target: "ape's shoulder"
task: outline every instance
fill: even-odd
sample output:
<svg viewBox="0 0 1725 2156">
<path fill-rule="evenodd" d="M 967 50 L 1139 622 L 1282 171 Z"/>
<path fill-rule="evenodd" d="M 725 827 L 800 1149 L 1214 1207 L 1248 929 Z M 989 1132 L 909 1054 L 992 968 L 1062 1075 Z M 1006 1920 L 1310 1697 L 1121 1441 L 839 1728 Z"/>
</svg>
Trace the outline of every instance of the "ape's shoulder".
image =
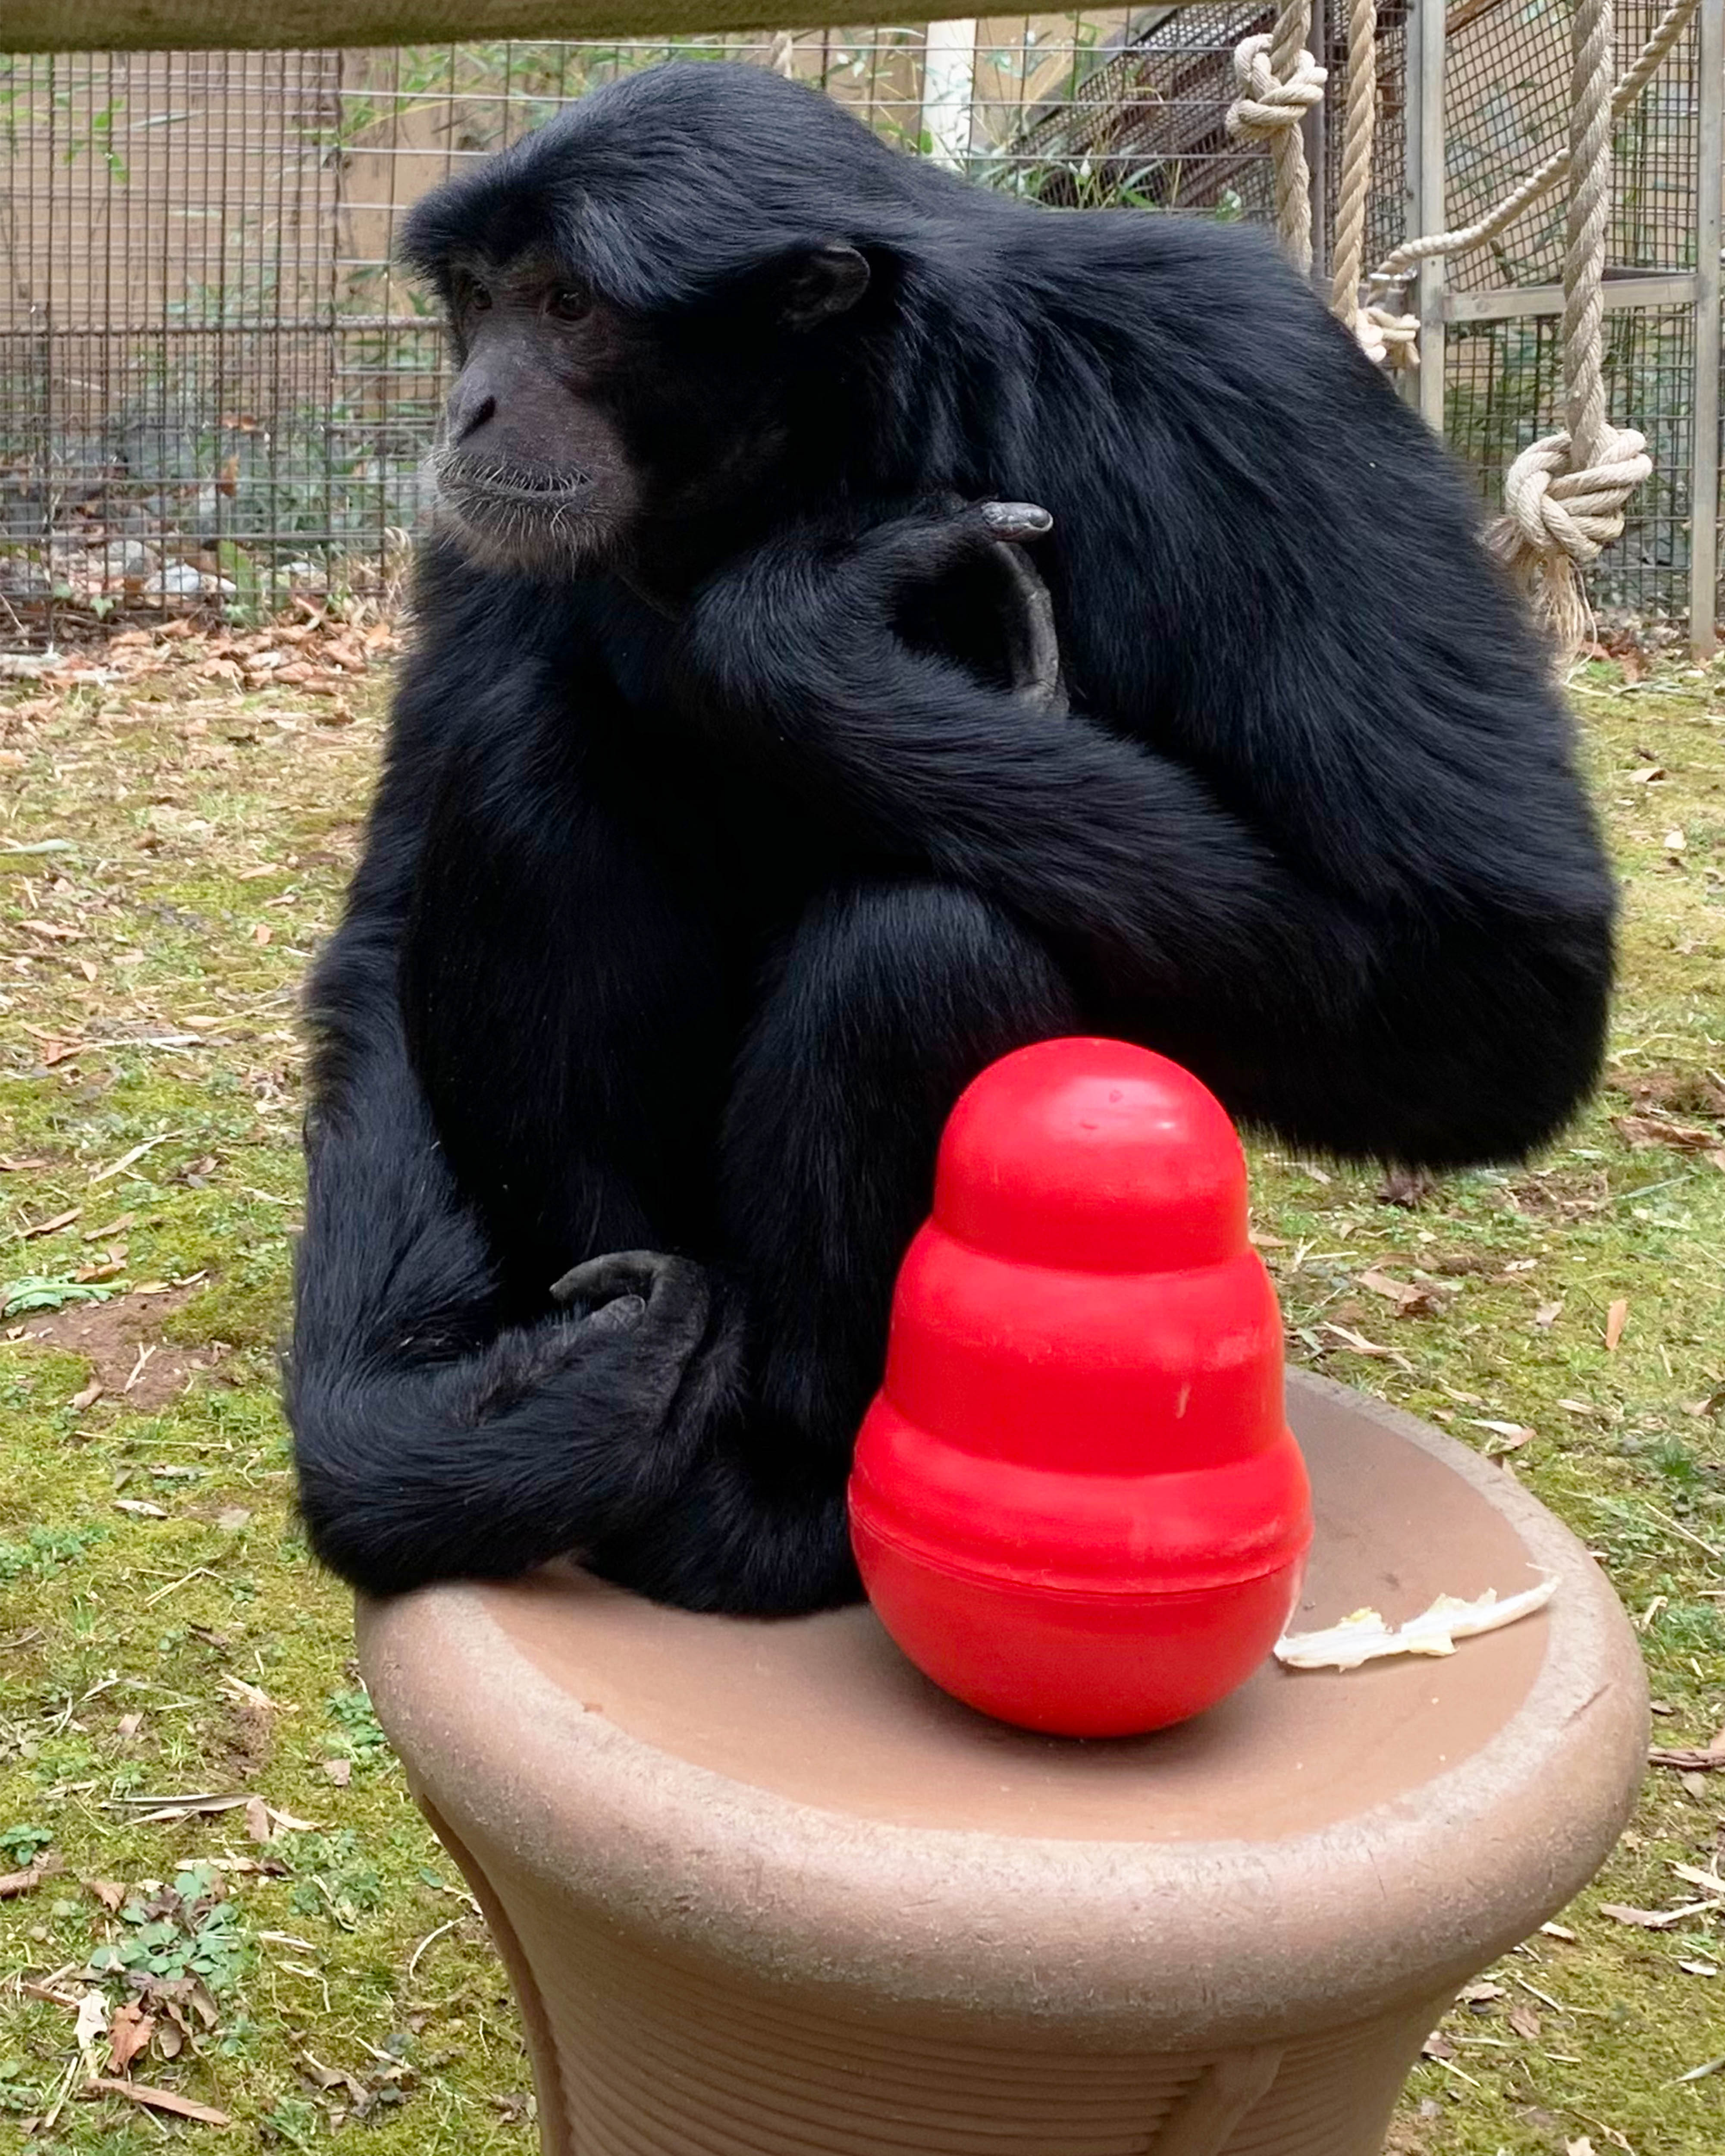
<svg viewBox="0 0 1725 2156">
<path fill-rule="evenodd" d="M 653 705 L 662 690 L 666 624 L 613 578 L 536 578 L 476 562 L 446 535 L 434 531 L 423 542 L 416 562 L 407 649 L 392 710 L 388 754 L 391 764 L 446 769 L 450 757 L 497 773 L 549 754 L 554 761 L 577 755 L 627 706 Z"/>
<path fill-rule="evenodd" d="M 1205 372 L 1261 373 L 1268 362 L 1296 378 L 1313 365 L 1331 375 L 1370 372 L 1350 336 L 1332 317 L 1309 284 L 1286 260 L 1272 236 L 1255 227 L 1135 210 L 1049 214 L 1030 223 L 1038 243 L 1019 257 L 1034 263 L 1034 281 L 1054 302 L 1056 312 L 1139 349 L 1162 349 L 1196 357 Z"/>
</svg>

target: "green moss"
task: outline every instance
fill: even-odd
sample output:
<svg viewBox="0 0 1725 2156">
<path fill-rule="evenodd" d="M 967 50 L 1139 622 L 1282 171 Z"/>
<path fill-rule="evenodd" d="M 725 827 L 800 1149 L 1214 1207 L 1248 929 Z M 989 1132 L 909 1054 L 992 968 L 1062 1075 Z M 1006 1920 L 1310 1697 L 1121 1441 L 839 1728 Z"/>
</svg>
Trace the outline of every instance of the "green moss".
<svg viewBox="0 0 1725 2156">
<path fill-rule="evenodd" d="M 234 1274 L 199 1291 L 188 1303 L 163 1321 L 163 1338 L 191 1347 L 215 1342 L 269 1351 L 282 1339 L 286 1322 L 282 1280 L 284 1239 L 280 1235 L 269 1238 L 270 1251 L 236 1267 Z"/>
</svg>

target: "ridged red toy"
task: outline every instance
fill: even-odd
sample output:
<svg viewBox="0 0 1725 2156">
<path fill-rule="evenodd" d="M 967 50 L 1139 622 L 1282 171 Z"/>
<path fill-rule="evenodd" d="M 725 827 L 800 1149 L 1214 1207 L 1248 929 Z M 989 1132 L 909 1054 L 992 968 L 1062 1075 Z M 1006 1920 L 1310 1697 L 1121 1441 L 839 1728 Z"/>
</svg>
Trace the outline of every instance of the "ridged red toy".
<svg viewBox="0 0 1725 2156">
<path fill-rule="evenodd" d="M 1284 1419 L 1281 1322 L 1273 1287 L 1248 1238 L 1245 1163 L 1228 1115 L 1196 1078 L 1163 1056 L 1109 1040 L 1059 1039 L 1018 1051 L 986 1070 L 958 1101 L 942 1140 L 933 1215 L 912 1243 L 897 1281 L 885 1383 L 860 1431 L 850 1493 L 852 1537 L 865 1587 L 881 1622 L 911 1661 L 945 1690 L 999 1719 L 1050 1732 L 1096 1737 L 1137 1733 L 1189 1718 L 1225 1697 L 1262 1662 L 1293 1610 L 1312 1532 L 1305 1465 Z"/>
</svg>

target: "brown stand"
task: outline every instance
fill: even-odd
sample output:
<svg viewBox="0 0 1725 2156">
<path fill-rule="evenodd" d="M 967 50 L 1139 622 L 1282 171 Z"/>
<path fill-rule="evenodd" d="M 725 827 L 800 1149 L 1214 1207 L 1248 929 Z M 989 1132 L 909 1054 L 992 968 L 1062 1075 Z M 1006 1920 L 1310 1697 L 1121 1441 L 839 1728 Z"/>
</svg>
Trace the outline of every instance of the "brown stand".
<svg viewBox="0 0 1725 2156">
<path fill-rule="evenodd" d="M 770 1625 L 668 1612 L 562 1572 L 505 1588 L 449 1587 L 361 1611 L 362 1656 L 375 1702 L 428 1815 L 479 1895 L 517 1991 L 534 2059 L 547 2156 L 1374 2156 L 1419 2046 L 1461 1983 L 1560 1908 L 1603 1862 L 1634 1800 L 1647 1741 L 1645 1684 L 1635 1640 L 1605 1581 L 1576 1541 L 1505 1472 L 1413 1419 L 1319 1379 L 1290 1376 L 1289 1412 L 1312 1468 L 1319 1531 L 1299 1625 L 1327 1624 L 1368 1602 L 1399 1622 L 1442 1593 L 1515 1592 L 1550 1569 L 1561 1583 L 1546 1610 L 1439 1660 L 1396 1660 L 1347 1674 L 1264 1671 L 1200 1722 L 1141 1740 L 1080 1744 L 989 1724 L 932 1690 L 896 1653 L 865 1609 Z"/>
</svg>

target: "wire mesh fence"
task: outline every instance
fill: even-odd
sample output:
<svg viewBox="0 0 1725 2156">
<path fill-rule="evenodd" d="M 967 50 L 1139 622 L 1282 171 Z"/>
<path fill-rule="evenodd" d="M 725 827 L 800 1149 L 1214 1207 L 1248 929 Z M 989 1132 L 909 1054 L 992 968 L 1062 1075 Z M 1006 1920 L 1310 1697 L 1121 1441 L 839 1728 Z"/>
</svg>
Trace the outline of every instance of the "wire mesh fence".
<svg viewBox="0 0 1725 2156">
<path fill-rule="evenodd" d="M 428 302 L 391 263 L 397 216 L 430 184 L 543 121 L 598 82 L 671 56 L 736 59 L 776 67 L 824 89 L 896 144 L 1053 207 L 1122 206 L 1230 219 L 1269 218 L 1272 192 L 1266 151 L 1228 136 L 1235 46 L 1274 20 L 1255 0 L 1196 0 L 1183 7 L 665 41 L 497 43 L 385 50 L 27 55 L 0 59 L 0 638 L 40 644 L 74 621 L 191 604 L 247 619 L 334 584 L 387 580 L 426 504 L 421 467 L 444 392 L 444 351 Z M 1567 129 L 1568 12 L 1557 0 L 1463 0 L 1450 11 L 1448 189 L 1452 217 L 1476 211 L 1545 155 Z M 1694 408 L 1693 317 L 1680 307 L 1612 316 L 1613 409 L 1648 431 L 1661 468 L 1597 583 L 1602 601 L 1644 612 L 1681 609 L 1690 502 L 1683 469 Z M 1614 258 L 1626 267 L 1692 267 L 1697 188 L 1692 37 L 1620 130 Z M 1480 322 L 1451 332 L 1448 401 L 1452 437 L 1491 491 L 1508 457 L 1553 421 L 1558 374 L 1552 321 Z M 1409 0 L 1384 0 L 1379 13 L 1378 171 L 1368 230 L 1372 260 L 1405 236 L 1404 120 Z M 1562 199 L 1553 197 L 1455 274 L 1460 287 L 1551 283 L 1561 266 Z M 1317 151 L 1321 204 L 1332 213 L 1346 68 L 1344 8 L 1317 17 L 1332 89 Z M 1620 0 L 1623 61 L 1640 48 L 1656 0 Z"/>
<path fill-rule="evenodd" d="M 1595 608 L 1640 617 L 1681 616 L 1686 605 L 1697 382 L 1693 310 L 1677 305 L 1626 308 L 1607 315 L 1605 377 L 1613 418 L 1642 431 L 1655 461 L 1654 476 L 1632 501 L 1622 538 L 1604 555 L 1590 581 Z M 1571 21 L 1567 8 L 1498 6 L 1452 8 L 1446 49 L 1445 117 L 1447 213 L 1452 225 L 1481 216 L 1524 174 L 1568 141 Z M 1692 23 L 1645 94 L 1616 130 L 1608 279 L 1641 271 L 1694 271 L 1700 194 L 1698 33 Z M 1494 500 L 1508 463 L 1532 439 L 1563 425 L 1558 321 L 1548 316 L 1461 325 L 1451 330 L 1446 358 L 1445 433 Z M 1451 265 L 1450 284 L 1461 292 L 1553 285 L 1562 277 L 1567 207 L 1559 188 L 1516 220 L 1495 242 Z M 1664 11 L 1664 0 L 1620 0 L 1616 11 L 1617 72 L 1627 71 Z M 1717 516 L 1717 492 L 1701 513 Z"/>
<path fill-rule="evenodd" d="M 1445 162 L 1450 221 L 1465 223 L 1492 207 L 1513 182 L 1567 143 L 1569 120 L 1571 14 L 1568 6 L 1481 4 L 1451 8 L 1445 85 Z M 1693 268 L 1698 191 L 1697 110 L 1699 98 L 1697 33 L 1692 23 L 1642 98 L 1617 129 L 1609 260 L 1620 270 Z M 1489 247 L 1457 260 L 1454 280 L 1464 290 L 1555 283 L 1561 275 L 1565 241 L 1566 199 L 1558 188 L 1529 209 Z M 1616 0 L 1616 72 L 1626 73 L 1666 8 L 1666 0 Z"/>
</svg>

